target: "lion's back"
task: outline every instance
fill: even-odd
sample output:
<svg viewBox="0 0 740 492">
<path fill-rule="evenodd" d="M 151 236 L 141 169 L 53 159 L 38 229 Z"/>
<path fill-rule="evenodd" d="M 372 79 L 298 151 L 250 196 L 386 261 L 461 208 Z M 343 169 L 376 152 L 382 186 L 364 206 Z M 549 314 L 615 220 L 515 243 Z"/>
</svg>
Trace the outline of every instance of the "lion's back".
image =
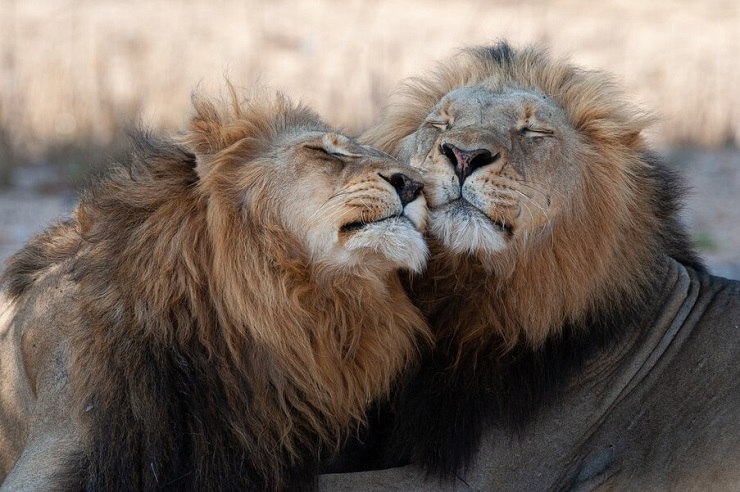
<svg viewBox="0 0 740 492">
<path fill-rule="evenodd" d="M 619 477 L 627 481 L 615 489 L 625 488 L 638 477 L 646 487 L 669 484 L 683 490 L 735 490 L 740 484 L 740 353 L 740 282 L 700 273 L 695 275 L 696 299 L 676 338 L 663 357 L 666 362 L 654 384 L 644 383 L 650 389 L 636 400 L 624 420 L 630 424 L 633 441 L 626 468 L 632 470 L 632 477 Z"/>
</svg>

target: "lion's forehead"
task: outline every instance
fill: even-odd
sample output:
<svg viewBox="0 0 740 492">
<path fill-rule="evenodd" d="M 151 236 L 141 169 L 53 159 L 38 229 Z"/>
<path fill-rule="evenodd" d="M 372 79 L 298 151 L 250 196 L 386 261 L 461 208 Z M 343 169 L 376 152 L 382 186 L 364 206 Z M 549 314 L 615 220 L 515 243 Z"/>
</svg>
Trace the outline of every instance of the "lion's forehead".
<svg viewBox="0 0 740 492">
<path fill-rule="evenodd" d="M 447 118 L 457 127 L 468 126 L 496 126 L 508 129 L 513 126 L 524 124 L 530 120 L 537 120 L 544 124 L 563 125 L 566 121 L 565 112 L 550 96 L 534 90 L 515 88 L 494 91 L 481 86 L 459 88 L 448 93 L 433 112 Z"/>
</svg>

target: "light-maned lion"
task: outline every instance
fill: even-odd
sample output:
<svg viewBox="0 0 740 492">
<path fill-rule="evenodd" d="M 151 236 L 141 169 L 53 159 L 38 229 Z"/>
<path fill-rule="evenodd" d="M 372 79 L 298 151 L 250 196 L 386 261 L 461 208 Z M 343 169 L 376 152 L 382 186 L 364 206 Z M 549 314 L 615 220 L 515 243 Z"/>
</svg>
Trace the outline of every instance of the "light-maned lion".
<svg viewBox="0 0 740 492">
<path fill-rule="evenodd" d="M 430 336 L 422 316 L 406 297 L 397 270 L 421 270 L 428 252 L 420 230 L 426 225 L 426 208 L 417 172 L 328 128 L 314 113 L 279 96 L 231 104 L 218 104 L 196 97 L 196 115 L 182 139 L 169 141 L 142 136 L 130 168 L 118 168 L 84 195 L 71 220 L 46 230 L 10 259 L 5 276 L 0 331 L 0 476 L 4 490 L 288 490 L 313 488 L 320 458 L 328 457 L 343 438 L 363 421 L 366 404 L 386 392 L 393 378 L 418 353 L 417 344 Z"/>
<path fill-rule="evenodd" d="M 707 275 L 677 217 L 682 188 L 676 177 L 647 147 L 641 134 L 648 121 L 602 73 L 585 71 L 534 47 L 517 51 L 501 43 L 493 47 L 465 50 L 428 77 L 411 80 L 366 139 L 422 171 L 429 210 L 430 263 L 426 272 L 414 279 L 409 289 L 432 325 L 437 345 L 395 403 L 395 424 L 386 453 L 393 449 L 399 462 L 410 460 L 435 476 L 463 478 L 458 483 L 427 481 L 416 466 L 325 478 L 326 489 L 456 490 L 740 490 L 740 283 Z"/>
</svg>

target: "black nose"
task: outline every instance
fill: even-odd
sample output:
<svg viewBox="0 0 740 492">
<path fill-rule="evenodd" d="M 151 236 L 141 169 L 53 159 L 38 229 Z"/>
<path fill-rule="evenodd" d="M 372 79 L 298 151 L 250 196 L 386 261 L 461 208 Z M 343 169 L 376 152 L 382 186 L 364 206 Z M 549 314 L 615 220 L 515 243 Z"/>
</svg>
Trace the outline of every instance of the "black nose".
<svg viewBox="0 0 740 492">
<path fill-rule="evenodd" d="M 423 188 L 423 183 L 416 181 L 402 173 L 395 173 L 388 177 L 381 175 L 381 177 L 390 183 L 395 189 L 401 200 L 402 206 L 405 206 L 417 198 Z"/>
<path fill-rule="evenodd" d="M 454 145 L 445 143 L 440 146 L 440 150 L 449 160 L 454 167 L 459 180 L 460 184 L 477 169 L 491 163 L 495 162 L 499 157 L 498 153 L 494 156 L 489 150 L 485 149 L 466 150 L 460 149 Z"/>
</svg>

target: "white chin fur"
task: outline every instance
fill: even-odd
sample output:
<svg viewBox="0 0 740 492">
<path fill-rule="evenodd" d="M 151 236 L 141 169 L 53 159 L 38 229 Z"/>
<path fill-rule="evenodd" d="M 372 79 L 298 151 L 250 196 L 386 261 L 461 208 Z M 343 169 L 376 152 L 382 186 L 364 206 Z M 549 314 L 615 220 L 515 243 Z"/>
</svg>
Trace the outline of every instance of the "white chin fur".
<svg viewBox="0 0 740 492">
<path fill-rule="evenodd" d="M 372 252 L 383 257 L 393 263 L 396 267 L 408 269 L 417 273 L 422 271 L 425 267 L 428 254 L 428 249 L 422 235 L 407 218 L 400 218 L 387 219 L 377 223 L 368 224 L 347 240 L 344 246 L 348 252 L 363 250 Z M 361 263 L 363 254 L 354 255 Z"/>
<path fill-rule="evenodd" d="M 428 214 L 426 202 L 424 196 L 420 194 L 416 199 L 409 203 L 404 208 L 404 214 L 416 227 L 420 231 L 424 232 L 427 226 Z"/>
<path fill-rule="evenodd" d="M 430 221 L 429 233 L 440 241 L 453 252 L 460 255 L 481 253 L 486 254 L 498 253 L 506 248 L 506 240 L 503 233 L 486 217 L 482 213 L 471 207 L 466 207 L 463 211 L 458 207 L 448 207 L 429 210 Z"/>
</svg>

